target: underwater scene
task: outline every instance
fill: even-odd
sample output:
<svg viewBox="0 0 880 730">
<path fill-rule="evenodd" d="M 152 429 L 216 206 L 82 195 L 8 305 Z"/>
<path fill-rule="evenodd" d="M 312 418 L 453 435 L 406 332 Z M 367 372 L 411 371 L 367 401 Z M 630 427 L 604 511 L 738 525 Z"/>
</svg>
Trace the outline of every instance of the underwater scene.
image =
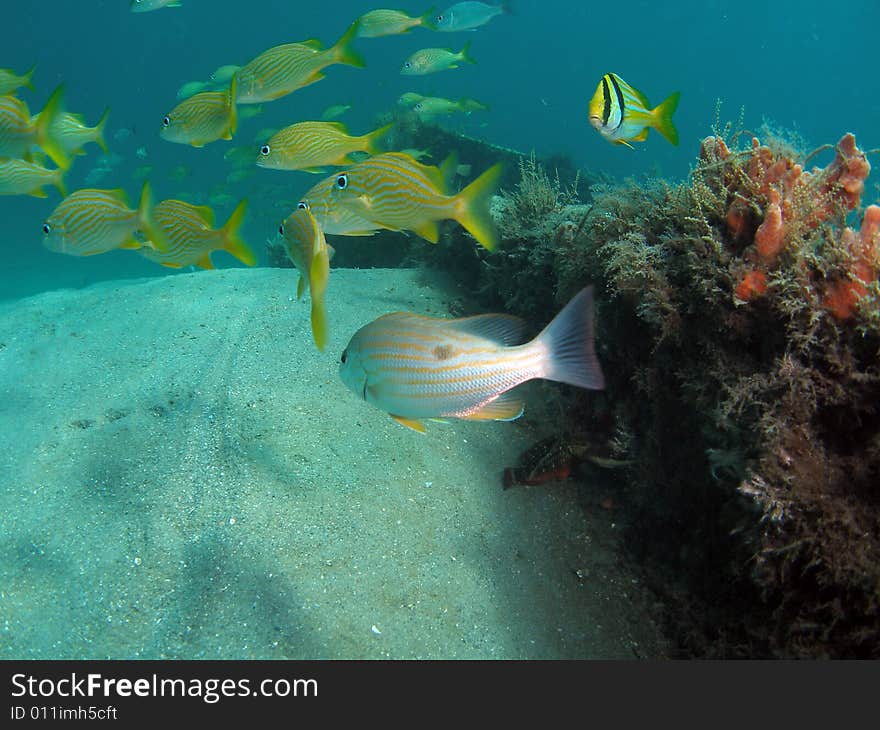
<svg viewBox="0 0 880 730">
<path fill-rule="evenodd" d="M 500 659 L 879 658 L 880 639 L 880 178 L 870 173 L 880 151 L 880 101 L 873 67 L 877 2 L 636 2 L 623 6 L 552 0 L 377 4 L 340 0 L 325 8 L 273 0 L 91 0 L 9 4 L 0 63 L 0 650 L 1 659 Z"/>
</svg>

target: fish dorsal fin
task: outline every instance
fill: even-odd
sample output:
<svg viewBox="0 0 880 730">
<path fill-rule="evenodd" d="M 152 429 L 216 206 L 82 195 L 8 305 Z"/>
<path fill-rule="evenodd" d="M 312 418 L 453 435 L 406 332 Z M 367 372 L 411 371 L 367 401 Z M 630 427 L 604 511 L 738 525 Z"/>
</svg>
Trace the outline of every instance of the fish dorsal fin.
<svg viewBox="0 0 880 730">
<path fill-rule="evenodd" d="M 194 211 L 209 227 L 213 227 L 215 223 L 215 215 L 213 209 L 208 206 L 193 206 Z"/>
<path fill-rule="evenodd" d="M 395 415 L 390 413 L 391 418 L 400 424 L 423 435 L 426 433 L 426 428 L 423 422 L 418 420 Z"/>
<path fill-rule="evenodd" d="M 460 417 L 466 420 L 486 420 L 509 421 L 515 420 L 523 414 L 524 408 L 524 402 L 518 397 L 509 393 L 505 393 L 495 399 L 484 405 L 476 411 Z"/>
<path fill-rule="evenodd" d="M 472 316 L 450 321 L 445 325 L 457 331 L 484 338 L 505 346 L 515 346 L 523 343 L 526 326 L 525 321 L 513 315 L 495 313 Z"/>
<path fill-rule="evenodd" d="M 333 129 L 346 135 L 349 135 L 348 130 L 345 124 L 341 122 L 331 121 L 321 121 L 320 124 Z"/>
<path fill-rule="evenodd" d="M 298 44 L 314 50 L 323 50 L 324 48 L 323 43 L 319 39 L 313 38 L 301 42 Z"/>
</svg>

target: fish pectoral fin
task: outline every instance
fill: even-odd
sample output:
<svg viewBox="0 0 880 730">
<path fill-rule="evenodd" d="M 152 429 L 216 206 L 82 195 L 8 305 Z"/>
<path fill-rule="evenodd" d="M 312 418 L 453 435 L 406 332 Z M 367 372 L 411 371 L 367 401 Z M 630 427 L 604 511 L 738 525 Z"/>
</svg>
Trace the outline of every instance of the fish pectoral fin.
<svg viewBox="0 0 880 730">
<path fill-rule="evenodd" d="M 138 250 L 144 247 L 144 242 L 139 241 L 134 238 L 132 238 L 119 245 L 119 249 L 134 250 Z"/>
<path fill-rule="evenodd" d="M 306 289 L 307 279 L 301 275 L 300 275 L 297 287 L 297 292 L 296 294 L 297 300 L 301 299 Z"/>
<path fill-rule="evenodd" d="M 523 414 L 524 408 L 524 402 L 519 398 L 512 395 L 504 394 L 484 405 L 476 411 L 468 415 L 460 417 L 466 420 L 486 420 L 509 421 L 515 420 Z"/>
<path fill-rule="evenodd" d="M 424 423 L 416 419 L 411 419 L 393 414 L 389 414 L 393 420 L 406 427 L 419 433 L 424 434 L 426 433 L 426 428 Z"/>
<path fill-rule="evenodd" d="M 615 143 L 619 145 L 623 145 L 629 148 L 635 150 L 634 146 L 627 141 L 622 139 L 620 139 L 615 141 Z"/>
<path fill-rule="evenodd" d="M 194 262 L 196 265 L 203 269 L 210 270 L 214 269 L 214 267 L 209 254 L 211 253 L 207 252 Z"/>
<path fill-rule="evenodd" d="M 640 133 L 632 138 L 633 141 L 643 141 L 647 138 L 649 129 L 648 129 L 647 125 Z"/>
<path fill-rule="evenodd" d="M 428 221 L 417 226 L 413 226 L 412 230 L 421 237 L 432 243 L 436 244 L 439 239 L 439 230 L 436 221 Z"/>
</svg>

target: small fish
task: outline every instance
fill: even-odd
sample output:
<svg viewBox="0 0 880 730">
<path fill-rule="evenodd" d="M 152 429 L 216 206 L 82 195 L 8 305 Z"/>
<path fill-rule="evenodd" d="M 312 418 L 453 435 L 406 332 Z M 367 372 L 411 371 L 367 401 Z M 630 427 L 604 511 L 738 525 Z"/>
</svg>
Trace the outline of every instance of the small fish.
<svg viewBox="0 0 880 730">
<path fill-rule="evenodd" d="M 297 299 L 301 298 L 305 290 L 309 289 L 311 300 L 311 323 L 313 339 L 318 349 L 323 352 L 327 342 L 328 328 L 324 297 L 329 277 L 329 262 L 332 255 L 332 248 L 327 245 L 324 234 L 310 210 L 298 207 L 284 220 L 279 229 L 282 243 L 288 256 L 296 267 L 300 275 L 297 290 Z"/>
<path fill-rule="evenodd" d="M 30 69 L 20 76 L 16 74 L 10 69 L 0 69 L 0 95 L 7 95 L 13 93 L 17 88 L 24 87 L 33 90 L 32 77 L 36 66 L 32 66 Z"/>
<path fill-rule="evenodd" d="M 413 108 L 418 103 L 427 97 L 414 92 L 406 92 L 400 96 L 397 103 L 401 106 L 408 108 Z"/>
<path fill-rule="evenodd" d="M 249 165 L 247 168 L 236 168 L 226 175 L 226 183 L 233 184 L 241 182 L 251 177 L 254 173 L 253 167 Z"/>
<path fill-rule="evenodd" d="M 160 136 L 167 141 L 199 147 L 220 139 L 231 140 L 237 126 L 236 99 L 236 80 L 234 77 L 228 91 L 202 92 L 181 102 L 163 118 Z"/>
<path fill-rule="evenodd" d="M 424 419 L 514 420 L 523 414 L 524 402 L 509 390 L 532 379 L 548 379 L 590 389 L 604 388 L 602 369 L 595 353 L 592 286 L 578 293 L 534 340 L 521 345 L 524 321 L 506 314 L 489 314 L 450 320 L 400 312 L 384 315 L 357 331 L 341 355 L 340 378 L 352 392 L 388 414 L 397 422 L 424 434 Z"/>
<path fill-rule="evenodd" d="M 467 41 L 460 52 L 456 53 L 450 49 L 440 48 L 428 48 L 419 50 L 409 56 L 402 66 L 400 71 L 401 75 L 423 75 L 456 68 L 463 62 L 471 64 L 477 63 L 469 54 L 471 42 Z"/>
<path fill-rule="evenodd" d="M 329 121 L 337 118 L 341 116 L 351 109 L 352 105 L 330 105 L 322 113 L 320 119 L 323 121 Z"/>
<path fill-rule="evenodd" d="M 71 163 L 60 139 L 56 135 L 55 123 L 63 113 L 62 102 L 63 88 L 60 86 L 55 89 L 43 110 L 35 118 L 31 117 L 28 107 L 24 102 L 13 96 L 0 96 L 0 157 L 26 158 L 31 147 L 35 145 L 44 150 L 59 168 L 68 169 Z"/>
<path fill-rule="evenodd" d="M 147 150 L 145 146 L 140 146 L 142 147 L 137 148 L 135 155 L 140 159 L 145 159 L 149 156 Z"/>
<path fill-rule="evenodd" d="M 226 207 L 232 204 L 235 199 L 232 195 L 224 192 L 217 192 L 210 195 L 208 199 L 211 205 L 217 207 Z"/>
<path fill-rule="evenodd" d="M 469 114 L 474 111 L 488 111 L 489 107 L 473 99 L 465 98 L 455 101 L 439 97 L 424 97 L 414 105 L 413 110 L 421 117 L 428 119 L 438 116 L 457 112 L 462 113 Z"/>
<path fill-rule="evenodd" d="M 343 166 L 351 163 L 350 154 L 354 152 L 365 152 L 371 155 L 379 153 L 379 141 L 394 125 L 389 124 L 363 136 L 350 136 L 342 122 L 301 122 L 282 129 L 260 148 L 256 163 L 260 167 L 283 170 L 303 170 L 309 172 L 326 172 L 325 166 Z"/>
<path fill-rule="evenodd" d="M 659 105 L 652 109 L 646 97 L 615 74 L 610 73 L 603 76 L 589 104 L 589 122 L 606 139 L 613 144 L 624 145 L 633 149 L 632 142 L 645 140 L 651 127 L 655 129 L 673 145 L 678 145 L 678 133 L 672 121 L 672 116 L 679 104 L 680 92 L 675 92 Z"/>
<path fill-rule="evenodd" d="M 250 119 L 258 116 L 263 113 L 264 109 L 263 105 L 247 105 L 238 111 L 238 115 L 240 119 Z"/>
<path fill-rule="evenodd" d="M 362 68 L 367 64 L 351 46 L 358 29 L 358 21 L 355 21 L 333 47 L 323 50 L 320 41 L 312 39 L 299 43 L 284 44 L 268 49 L 240 69 L 235 76 L 238 81 L 237 101 L 241 104 L 255 104 L 277 99 L 324 78 L 321 70 L 336 63 Z"/>
<path fill-rule="evenodd" d="M 368 12 L 361 16 L 358 33 L 358 37 L 368 37 L 372 38 L 406 33 L 415 27 L 421 26 L 434 30 L 433 18 L 437 9 L 432 7 L 421 16 L 415 17 L 408 16 L 404 11 L 385 9 L 379 9 Z"/>
<path fill-rule="evenodd" d="M 238 72 L 241 67 L 237 65 L 225 65 L 217 68 L 210 76 L 211 81 L 217 84 L 225 84 L 231 81 L 234 75 Z"/>
<path fill-rule="evenodd" d="M 161 9 L 166 7 L 173 8 L 182 7 L 180 0 L 131 0 L 130 7 L 131 12 L 136 13 L 143 13 Z"/>
<path fill-rule="evenodd" d="M 191 81 L 183 84 L 178 90 L 176 95 L 179 100 L 187 99 L 201 92 L 212 89 L 212 84 L 208 82 L 196 81 Z"/>
<path fill-rule="evenodd" d="M 439 168 L 426 166 L 403 154 L 395 152 L 375 156 L 333 176 L 332 194 L 337 198 L 335 204 L 347 208 L 354 214 L 372 222 L 378 227 L 393 230 L 410 230 L 434 244 L 439 240 L 438 220 L 455 219 L 483 246 L 491 252 L 496 247 L 498 235 L 490 214 L 489 205 L 498 184 L 502 166 L 497 164 L 487 170 L 459 193 L 451 196 L 444 193 L 446 182 L 457 164 L 452 156 Z"/>
<path fill-rule="evenodd" d="M 190 176 L 190 170 L 184 165 L 178 165 L 170 170 L 167 178 L 175 182 L 181 182 Z"/>
<path fill-rule="evenodd" d="M 482 2 L 467 1 L 457 3 L 436 16 L 433 20 L 435 29 L 442 32 L 452 32 L 473 30 L 488 23 L 493 18 L 503 13 L 511 13 L 509 2 L 502 2 L 498 5 L 493 5 Z"/>
<path fill-rule="evenodd" d="M 29 161 L 9 158 L 0 158 L 0 195 L 29 195 L 42 198 L 48 197 L 42 188 L 46 185 L 52 184 L 60 191 L 62 196 L 66 195 L 63 179 L 64 169 L 58 168 L 51 171 Z"/>
<path fill-rule="evenodd" d="M 400 152 L 411 157 L 415 160 L 418 161 L 432 157 L 430 150 L 422 149 L 408 148 L 400 151 Z"/>
<path fill-rule="evenodd" d="M 196 206 L 183 201 L 170 199 L 161 201 L 154 209 L 154 218 L 168 239 L 168 248 L 161 252 L 145 248 L 139 251 L 145 257 L 166 267 L 177 268 L 194 265 L 204 269 L 214 269 L 210 253 L 219 250 L 226 251 L 248 266 L 253 266 L 256 262 L 255 254 L 242 238 L 240 232 L 247 206 L 246 200 L 241 200 L 221 229 L 215 229 L 214 213 L 212 208 Z"/>
<path fill-rule="evenodd" d="M 81 189 L 66 197 L 55 209 L 42 226 L 43 243 L 51 251 L 77 256 L 88 256 L 102 253 L 118 248 L 140 249 L 145 243 L 134 236 L 136 232 L 142 232 L 157 250 L 167 250 L 168 241 L 154 219 L 150 185 L 145 181 L 137 210 L 130 209 L 124 190 Z"/>
<path fill-rule="evenodd" d="M 137 167 L 133 170 L 131 175 L 132 179 L 139 180 L 143 180 L 149 177 L 153 170 L 153 166 L 149 165 L 146 165 Z"/>
<path fill-rule="evenodd" d="M 85 155 L 84 146 L 91 142 L 98 144 L 105 153 L 109 150 L 102 134 L 110 111 L 108 107 L 98 122 L 94 127 L 88 127 L 82 115 L 63 112 L 57 116 L 51 127 L 51 133 L 59 141 L 62 148 L 67 154 Z M 34 119 L 38 119 L 40 114 L 34 116 Z"/>
</svg>

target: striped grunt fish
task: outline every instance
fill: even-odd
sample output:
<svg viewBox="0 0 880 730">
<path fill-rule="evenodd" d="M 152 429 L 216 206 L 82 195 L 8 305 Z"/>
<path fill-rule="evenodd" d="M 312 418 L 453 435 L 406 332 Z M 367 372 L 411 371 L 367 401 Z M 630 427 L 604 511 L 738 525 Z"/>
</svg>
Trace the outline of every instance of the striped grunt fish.
<svg viewBox="0 0 880 730">
<path fill-rule="evenodd" d="M 52 184 L 61 192 L 62 196 L 66 195 L 63 179 L 64 170 L 60 168 L 49 170 L 31 162 L 24 160 L 5 158 L 0 158 L 0 195 L 29 195 L 42 198 L 47 196 L 42 188 L 46 185 Z"/>
<path fill-rule="evenodd" d="M 61 113 L 51 125 L 52 135 L 57 139 L 66 154 L 86 154 L 82 148 L 89 142 L 97 143 L 105 153 L 109 152 L 107 145 L 103 137 L 103 133 L 110 111 L 107 107 L 95 127 L 88 127 L 82 115 L 65 112 Z M 35 121 L 39 119 L 41 113 L 34 117 Z"/>
<path fill-rule="evenodd" d="M 46 152 L 59 168 L 68 169 L 71 163 L 69 158 L 55 132 L 54 125 L 63 112 L 62 103 L 63 87 L 59 86 L 54 91 L 43 110 L 35 118 L 31 117 L 28 107 L 24 102 L 13 96 L 0 96 L 0 157 L 27 158 L 33 145 L 37 145 Z"/>
<path fill-rule="evenodd" d="M 340 377 L 348 388 L 367 402 L 386 412 L 399 423 L 424 434 L 424 419 L 514 420 L 522 414 L 524 406 L 522 399 L 507 392 L 531 379 L 548 379 L 590 389 L 603 389 L 604 379 L 594 348 L 594 331 L 592 287 L 587 287 L 577 294 L 534 340 L 521 345 L 524 321 L 510 315 L 491 314 L 448 320 L 401 312 L 384 315 L 357 331 L 341 355 Z"/>
<path fill-rule="evenodd" d="M 247 265 L 252 266 L 257 262 L 254 253 L 241 237 L 240 230 L 248 203 L 243 199 L 234 210 L 223 227 L 219 229 L 214 228 L 214 211 L 207 206 L 195 206 L 180 200 L 162 200 L 154 209 L 154 218 L 168 239 L 168 248 L 161 252 L 148 248 L 142 248 L 139 252 L 147 258 L 166 267 L 177 268 L 194 265 L 204 269 L 212 269 L 211 252 L 223 249 Z"/>
<path fill-rule="evenodd" d="M 6 95 L 14 92 L 20 87 L 25 87 L 31 90 L 35 90 L 31 79 L 35 70 L 35 66 L 33 66 L 22 75 L 18 75 L 10 69 L 0 69 L 0 95 Z"/>
<path fill-rule="evenodd" d="M 336 205 L 346 207 L 354 214 L 372 222 L 378 227 L 394 230 L 410 230 L 434 244 L 439 240 L 438 220 L 455 219 L 488 250 L 494 250 L 497 243 L 497 233 L 490 214 L 489 205 L 501 175 L 501 164 L 494 165 L 456 195 L 445 195 L 444 190 L 449 173 L 440 168 L 423 165 L 406 154 L 394 152 L 372 157 L 334 176 L 335 182 L 331 189 L 337 200 Z"/>
<path fill-rule="evenodd" d="M 297 204 L 297 208 L 305 208 L 311 211 L 323 232 L 330 235 L 365 236 L 374 235 L 380 227 L 345 207 L 337 204 L 332 190 L 336 184 L 336 175 L 323 180 L 311 188 Z"/>
<path fill-rule="evenodd" d="M 238 82 L 237 102 L 241 104 L 255 104 L 274 100 L 324 78 L 321 70 L 336 63 L 362 68 L 367 64 L 351 45 L 357 33 L 359 21 L 355 21 L 333 47 L 324 50 L 320 41 L 313 39 L 298 43 L 283 44 L 269 49 L 242 67 L 236 74 Z"/>
<path fill-rule="evenodd" d="M 160 250 L 168 249 L 168 241 L 153 217 L 151 189 L 146 181 L 143 186 L 138 210 L 129 209 L 126 193 L 122 190 L 82 189 L 76 191 L 64 199 L 42 225 L 43 243 L 51 251 L 77 256 L 88 256 L 102 253 L 118 248 L 141 248 L 145 243 L 134 236 L 140 230 L 150 241 L 149 245 Z"/>
<path fill-rule="evenodd" d="M 450 69 L 458 68 L 460 63 L 474 64 L 477 62 L 469 54 L 471 42 L 467 41 L 460 52 L 455 52 L 447 48 L 427 48 L 419 50 L 409 56 L 402 65 L 400 71 L 401 75 L 423 75 Z"/>
<path fill-rule="evenodd" d="M 208 143 L 221 139 L 230 140 L 237 129 L 236 94 L 236 80 L 234 77 L 228 90 L 201 92 L 184 100 L 163 118 L 160 136 L 167 141 L 201 147 Z"/>
<path fill-rule="evenodd" d="M 673 145 L 678 145 L 678 133 L 672 121 L 672 115 L 679 104 L 680 92 L 675 92 L 659 105 L 652 109 L 646 97 L 615 74 L 610 73 L 603 76 L 589 104 L 589 122 L 606 139 L 613 144 L 624 145 L 633 149 L 631 142 L 644 141 L 647 137 L 649 128 L 654 128 Z"/>
<path fill-rule="evenodd" d="M 261 167 L 284 170 L 303 170 L 309 172 L 326 172 L 326 166 L 341 166 L 353 163 L 348 156 L 354 152 L 365 152 L 371 155 L 379 153 L 378 142 L 394 125 L 389 124 L 363 136 L 355 137 L 349 135 L 344 123 L 311 121 L 294 124 L 275 133 L 267 143 L 261 146 L 256 163 Z"/>
<path fill-rule="evenodd" d="M 313 339 L 318 349 L 323 351 L 326 345 L 328 329 L 324 296 L 329 277 L 329 262 L 334 250 L 327 245 L 324 234 L 313 215 L 308 208 L 297 208 L 282 224 L 279 230 L 286 253 L 297 269 L 300 276 L 297 289 L 297 299 L 301 298 L 306 289 L 310 291 L 311 303 L 311 323 Z"/>
<path fill-rule="evenodd" d="M 433 18 L 436 13 L 436 8 L 432 7 L 420 16 L 413 17 L 409 16 L 403 11 L 390 9 L 377 9 L 366 13 L 360 17 L 358 36 L 371 38 L 408 33 L 412 28 L 420 26 L 434 30 Z"/>
</svg>

